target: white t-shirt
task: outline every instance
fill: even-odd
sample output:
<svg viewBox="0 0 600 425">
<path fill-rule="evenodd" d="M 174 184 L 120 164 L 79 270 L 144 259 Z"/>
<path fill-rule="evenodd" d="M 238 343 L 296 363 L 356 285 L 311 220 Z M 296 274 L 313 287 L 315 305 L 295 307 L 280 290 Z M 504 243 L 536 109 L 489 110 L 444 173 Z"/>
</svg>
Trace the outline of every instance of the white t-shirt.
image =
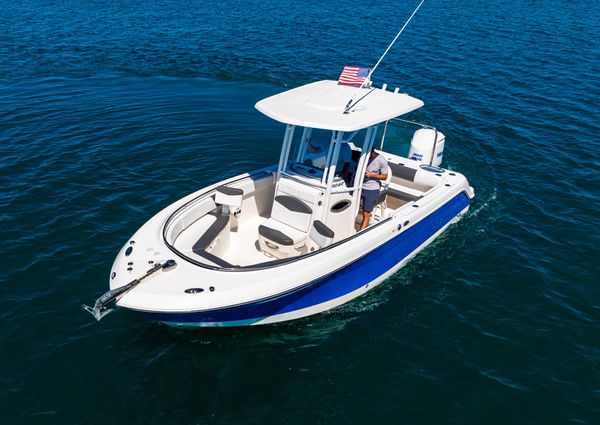
<svg viewBox="0 0 600 425">
<path fill-rule="evenodd" d="M 369 161 L 365 172 L 373 172 L 381 174 L 389 174 L 389 168 L 386 161 L 383 156 L 378 154 L 374 159 L 369 158 Z M 381 185 L 381 180 L 370 178 L 365 177 L 363 181 L 362 189 L 367 190 L 379 190 Z"/>
</svg>

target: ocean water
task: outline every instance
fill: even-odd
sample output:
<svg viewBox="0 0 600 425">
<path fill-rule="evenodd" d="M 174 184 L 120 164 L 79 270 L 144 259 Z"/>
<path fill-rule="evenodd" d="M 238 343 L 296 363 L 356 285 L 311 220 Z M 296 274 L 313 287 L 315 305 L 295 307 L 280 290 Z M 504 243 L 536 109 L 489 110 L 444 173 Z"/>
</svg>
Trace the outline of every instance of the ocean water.
<svg viewBox="0 0 600 425">
<path fill-rule="evenodd" d="M 110 265 L 123 242 L 154 213 L 188 193 L 229 176 L 275 163 L 284 127 L 265 118 L 252 107 L 257 100 L 291 87 L 324 78 L 335 79 L 345 64 L 373 65 L 418 2 L 337 1 L 144 1 L 25 0 L 0 7 L 0 259 L 0 416 L 4 424 L 364 424 L 470 424 L 600 424 L 600 137 L 600 3 L 596 1 L 427 1 L 372 78 L 425 100 L 426 106 L 409 117 L 432 124 L 447 135 L 444 166 L 465 173 L 477 194 L 469 214 L 378 289 L 338 309 L 299 321 L 255 328 L 179 330 L 155 324 L 122 309 L 97 322 L 79 308 L 107 290 Z M 407 147 L 392 137 L 400 154 Z"/>
</svg>

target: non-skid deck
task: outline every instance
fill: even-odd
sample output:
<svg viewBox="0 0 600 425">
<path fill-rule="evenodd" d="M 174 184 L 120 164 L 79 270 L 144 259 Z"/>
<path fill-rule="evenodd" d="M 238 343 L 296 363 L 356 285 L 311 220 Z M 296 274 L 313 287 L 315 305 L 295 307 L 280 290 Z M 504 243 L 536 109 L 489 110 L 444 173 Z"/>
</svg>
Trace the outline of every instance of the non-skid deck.
<svg viewBox="0 0 600 425">
<path fill-rule="evenodd" d="M 258 227 L 265 222 L 266 218 L 261 216 L 251 217 L 242 217 L 237 227 L 234 219 L 225 218 L 218 214 L 211 213 L 196 221 L 183 231 L 177 238 L 175 246 L 180 252 L 189 257 L 203 263 L 209 262 L 219 266 L 247 266 L 273 260 L 274 258 L 261 250 L 258 242 L 259 236 Z M 389 188 L 386 198 L 386 208 L 375 208 L 372 224 L 379 222 L 404 205 L 421 198 L 418 192 L 395 184 Z M 358 214 L 354 230 L 358 231 L 362 215 Z"/>
<path fill-rule="evenodd" d="M 229 239 L 227 247 L 219 258 L 224 261 L 234 266 L 245 266 L 264 262 L 274 259 L 261 251 L 258 245 L 258 226 L 265 221 L 265 218 L 258 216 L 259 217 L 245 220 L 229 233 Z M 188 227 L 185 231 L 180 234 L 175 243 L 175 247 L 181 252 L 187 256 L 201 262 L 206 262 L 207 256 L 194 252 L 193 248 L 206 233 L 207 226 L 211 226 L 213 220 L 200 219 Z M 210 245 L 207 247 L 210 255 Z M 230 227 L 230 222 L 225 225 Z"/>
</svg>

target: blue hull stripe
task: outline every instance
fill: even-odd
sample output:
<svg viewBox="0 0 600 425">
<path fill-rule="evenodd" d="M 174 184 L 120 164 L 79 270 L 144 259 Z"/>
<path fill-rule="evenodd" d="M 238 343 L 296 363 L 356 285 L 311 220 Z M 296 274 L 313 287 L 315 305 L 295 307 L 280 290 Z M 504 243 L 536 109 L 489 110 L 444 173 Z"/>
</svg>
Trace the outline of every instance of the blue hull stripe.
<svg viewBox="0 0 600 425">
<path fill-rule="evenodd" d="M 395 266 L 466 208 L 470 202 L 466 194 L 461 193 L 412 227 L 373 251 L 354 262 L 330 275 L 302 287 L 296 290 L 263 300 L 237 306 L 213 310 L 188 313 L 150 313 L 146 314 L 153 320 L 175 324 L 212 323 L 237 322 L 235 325 L 252 323 L 273 315 L 285 313 L 323 303 L 350 293 L 374 280 Z"/>
</svg>

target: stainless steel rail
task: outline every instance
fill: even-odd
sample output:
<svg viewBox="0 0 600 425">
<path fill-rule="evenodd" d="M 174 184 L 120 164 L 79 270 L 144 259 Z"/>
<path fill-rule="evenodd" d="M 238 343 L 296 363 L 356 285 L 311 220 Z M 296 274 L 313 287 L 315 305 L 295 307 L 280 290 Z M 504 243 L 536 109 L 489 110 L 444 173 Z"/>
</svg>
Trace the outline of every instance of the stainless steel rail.
<svg viewBox="0 0 600 425">
<path fill-rule="evenodd" d="M 427 129 L 434 130 L 435 134 L 432 152 L 430 160 L 428 164 L 432 166 L 435 153 L 435 149 L 437 144 L 438 138 L 438 132 L 436 128 L 425 124 L 414 121 L 404 119 L 400 118 L 393 118 L 385 122 L 384 130 L 382 136 L 380 143 L 380 150 L 383 150 L 385 138 L 387 131 L 388 123 L 391 121 L 397 121 Z"/>
</svg>

